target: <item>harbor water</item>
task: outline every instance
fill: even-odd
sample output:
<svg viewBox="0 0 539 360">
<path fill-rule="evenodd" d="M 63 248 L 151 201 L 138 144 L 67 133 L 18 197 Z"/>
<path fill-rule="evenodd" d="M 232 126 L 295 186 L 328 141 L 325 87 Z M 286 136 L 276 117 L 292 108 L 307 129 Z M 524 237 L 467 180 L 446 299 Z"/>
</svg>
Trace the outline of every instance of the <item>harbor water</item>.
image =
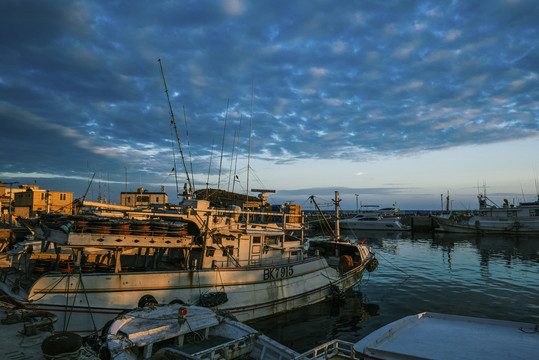
<svg viewBox="0 0 539 360">
<path fill-rule="evenodd" d="M 325 302 L 289 312 L 285 314 L 248 324 L 296 351 L 302 352 L 333 339 L 338 339 L 355 342 L 382 326 L 406 316 L 423 312 L 434 312 L 532 323 L 539 324 L 539 236 L 514 237 L 508 236 L 486 236 L 428 233 L 423 234 L 364 232 L 356 231 L 342 235 L 357 241 L 364 241 L 375 252 L 379 262 L 378 268 L 372 273 L 365 272 L 362 282 L 347 292 L 344 304 Z"/>
</svg>

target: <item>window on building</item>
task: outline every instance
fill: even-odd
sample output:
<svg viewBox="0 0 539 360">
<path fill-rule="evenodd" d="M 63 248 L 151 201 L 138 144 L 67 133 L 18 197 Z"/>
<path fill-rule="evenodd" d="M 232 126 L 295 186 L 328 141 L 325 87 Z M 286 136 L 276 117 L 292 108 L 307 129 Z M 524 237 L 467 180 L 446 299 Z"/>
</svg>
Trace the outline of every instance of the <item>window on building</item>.
<svg viewBox="0 0 539 360">
<path fill-rule="evenodd" d="M 260 236 L 257 236 L 253 237 L 253 244 L 258 243 L 258 244 L 261 243 L 261 238 Z"/>
<path fill-rule="evenodd" d="M 159 203 L 159 197 L 156 197 L 155 200 L 156 203 Z"/>
<path fill-rule="evenodd" d="M 41 200 L 44 200 L 45 198 L 45 194 L 43 193 L 41 193 Z"/>
</svg>

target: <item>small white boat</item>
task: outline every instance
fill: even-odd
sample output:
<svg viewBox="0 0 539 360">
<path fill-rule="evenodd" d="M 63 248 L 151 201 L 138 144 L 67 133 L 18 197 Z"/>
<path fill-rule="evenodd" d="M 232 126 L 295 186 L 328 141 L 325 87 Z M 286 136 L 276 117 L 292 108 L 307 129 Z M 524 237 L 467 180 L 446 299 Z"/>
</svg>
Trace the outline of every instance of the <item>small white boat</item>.
<svg viewBox="0 0 539 360">
<path fill-rule="evenodd" d="M 377 330 L 354 344 L 354 349 L 357 356 L 367 359 L 385 359 L 389 360 L 406 359 L 487 359 L 491 360 L 500 359 L 537 359 L 539 352 L 539 325 L 535 324 L 434 313 L 426 312 L 415 315 L 409 316 L 389 324 Z"/>
<path fill-rule="evenodd" d="M 410 226 L 402 224 L 399 217 L 395 214 L 398 212 L 394 209 L 392 213 L 387 209 L 383 209 L 379 211 L 369 210 L 360 212 L 352 218 L 340 219 L 340 227 L 344 230 L 364 230 L 368 231 L 372 230 L 379 231 L 407 231 L 412 230 Z"/>
<path fill-rule="evenodd" d="M 190 360 L 199 359 L 259 359 L 278 360 L 293 359 L 299 354 L 248 326 L 224 316 L 217 315 L 214 311 L 203 307 L 174 304 L 171 305 L 139 308 L 118 317 L 105 327 L 106 338 L 101 350 L 101 355 L 108 359 L 123 360 L 154 359 L 186 359 Z"/>
</svg>

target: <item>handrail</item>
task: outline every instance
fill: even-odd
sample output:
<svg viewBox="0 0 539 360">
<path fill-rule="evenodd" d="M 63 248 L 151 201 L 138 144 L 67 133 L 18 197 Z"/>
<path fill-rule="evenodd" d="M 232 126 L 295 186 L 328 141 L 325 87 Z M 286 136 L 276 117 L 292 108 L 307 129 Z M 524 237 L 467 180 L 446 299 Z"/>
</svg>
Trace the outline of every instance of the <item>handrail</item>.
<svg viewBox="0 0 539 360">
<path fill-rule="evenodd" d="M 353 348 L 353 343 L 341 340 L 333 340 L 329 342 L 324 344 L 323 344 L 304 353 L 294 358 L 293 360 L 324 359 L 330 359 L 334 357 L 338 356 L 344 359 L 359 359 L 355 356 L 355 352 Z"/>
</svg>

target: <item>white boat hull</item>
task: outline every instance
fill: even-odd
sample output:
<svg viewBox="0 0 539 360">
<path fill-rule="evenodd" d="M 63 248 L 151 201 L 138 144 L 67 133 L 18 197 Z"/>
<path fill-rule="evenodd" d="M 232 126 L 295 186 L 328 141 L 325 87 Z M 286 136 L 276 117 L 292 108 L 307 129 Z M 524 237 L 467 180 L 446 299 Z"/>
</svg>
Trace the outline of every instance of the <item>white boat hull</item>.
<svg viewBox="0 0 539 360">
<path fill-rule="evenodd" d="M 345 220 L 340 220 L 340 228 L 343 230 L 354 230 L 377 231 L 406 231 L 410 230 L 410 227 L 404 225 L 397 220 L 393 221 L 394 220 L 364 221 L 349 221 Z"/>
<path fill-rule="evenodd" d="M 444 232 L 457 233 L 495 234 L 530 234 L 539 233 L 539 219 L 496 219 L 474 218 L 467 222 L 463 223 L 456 222 L 449 219 L 437 217 L 436 220 L 439 225 L 438 231 Z"/>
<path fill-rule="evenodd" d="M 488 319 L 432 313 L 422 313 L 417 315 L 409 316 L 382 327 L 359 341 L 354 346 L 355 354 L 366 359 L 438 359 L 442 360 L 463 359 L 533 359 L 537 357 L 539 346 L 539 333 L 535 324 Z"/>
<path fill-rule="evenodd" d="M 239 268 L 220 268 L 191 271 L 128 273 L 91 273 L 79 275 L 61 274 L 46 274 L 36 281 L 32 287 L 28 296 L 28 308 L 52 312 L 59 316 L 55 331 L 91 332 L 102 327 L 106 322 L 124 310 L 130 310 L 137 307 L 141 298 L 150 294 L 159 304 L 167 304 L 177 300 L 187 304 L 196 304 L 203 293 L 224 292 L 229 300 L 224 303 L 216 306 L 217 310 L 231 312 L 240 322 L 272 315 L 322 301 L 332 294 L 335 285 L 342 289 L 347 289 L 361 280 L 365 264 L 355 267 L 342 276 L 328 265 L 324 258 L 315 258 L 309 260 L 277 265 Z M 5 282 L 0 285 L 7 290 Z"/>
</svg>

